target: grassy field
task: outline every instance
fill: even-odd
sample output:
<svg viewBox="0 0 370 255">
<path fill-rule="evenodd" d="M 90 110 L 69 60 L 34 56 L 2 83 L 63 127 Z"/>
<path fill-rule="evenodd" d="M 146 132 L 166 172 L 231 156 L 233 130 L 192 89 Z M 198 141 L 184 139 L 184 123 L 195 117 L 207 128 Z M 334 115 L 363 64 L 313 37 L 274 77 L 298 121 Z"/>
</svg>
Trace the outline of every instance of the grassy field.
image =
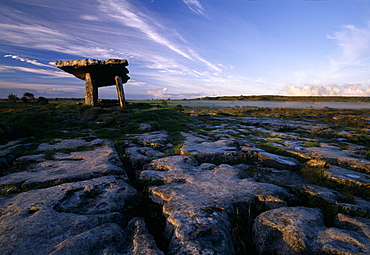
<svg viewBox="0 0 370 255">
<path fill-rule="evenodd" d="M 71 138 L 88 136 L 93 133 L 100 137 L 113 140 L 122 138 L 128 133 L 143 133 L 139 129 L 139 123 L 149 123 L 152 127 L 152 131 L 159 130 L 165 130 L 174 137 L 178 137 L 180 131 L 186 131 L 188 127 L 186 123 L 190 121 L 190 117 L 176 108 L 152 108 L 150 105 L 141 103 L 131 103 L 126 110 L 116 106 L 104 107 L 93 107 L 84 105 L 80 103 L 58 103 L 54 102 L 46 105 L 36 105 L 31 103 L 11 102 L 0 102 L 0 144 L 19 138 L 25 138 L 33 140 L 45 140 L 53 138 Z"/>
</svg>

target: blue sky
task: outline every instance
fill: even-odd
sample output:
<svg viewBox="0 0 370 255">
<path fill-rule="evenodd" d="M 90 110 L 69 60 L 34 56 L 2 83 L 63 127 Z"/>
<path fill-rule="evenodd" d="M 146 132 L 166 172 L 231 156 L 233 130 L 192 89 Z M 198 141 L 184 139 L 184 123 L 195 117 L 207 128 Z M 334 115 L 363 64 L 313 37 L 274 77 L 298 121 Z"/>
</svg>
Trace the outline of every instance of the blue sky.
<svg viewBox="0 0 370 255">
<path fill-rule="evenodd" d="M 53 61 L 87 58 L 101 59 L 124 58 L 128 60 L 131 79 L 124 85 L 127 99 L 177 99 L 225 95 L 321 95 L 370 96 L 370 2 L 366 0 L 226 0 L 72 0 L 0 0 L 0 98 L 5 98 L 11 93 L 21 96 L 28 91 L 36 96 L 55 97 L 71 97 L 84 98 L 84 82 L 56 68 Z M 114 86 L 99 88 L 99 98 L 116 98 L 116 93 Z"/>
</svg>

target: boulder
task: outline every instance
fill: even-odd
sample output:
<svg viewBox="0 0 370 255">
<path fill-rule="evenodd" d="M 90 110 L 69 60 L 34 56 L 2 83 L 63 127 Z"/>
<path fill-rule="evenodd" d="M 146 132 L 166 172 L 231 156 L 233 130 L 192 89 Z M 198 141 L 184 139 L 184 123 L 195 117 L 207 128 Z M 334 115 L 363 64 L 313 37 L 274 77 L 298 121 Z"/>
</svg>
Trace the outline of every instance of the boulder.
<svg viewBox="0 0 370 255">
<path fill-rule="evenodd" d="M 318 233 L 324 228 L 323 217 L 321 212 L 318 208 L 295 207 L 283 207 L 264 212 L 258 216 L 255 220 L 253 227 L 254 243 L 256 248 L 260 254 L 284 254 L 288 255 L 295 254 L 312 254 L 314 249 L 314 241 Z"/>
</svg>

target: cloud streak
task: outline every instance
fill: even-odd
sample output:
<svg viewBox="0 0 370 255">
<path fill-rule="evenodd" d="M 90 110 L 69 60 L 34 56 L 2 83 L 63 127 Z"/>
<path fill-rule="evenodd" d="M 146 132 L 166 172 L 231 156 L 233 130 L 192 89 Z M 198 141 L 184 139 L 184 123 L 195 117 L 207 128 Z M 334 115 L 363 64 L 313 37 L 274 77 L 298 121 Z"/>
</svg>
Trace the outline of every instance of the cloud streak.
<svg viewBox="0 0 370 255">
<path fill-rule="evenodd" d="M 129 2 L 124 0 L 119 2 L 112 0 L 103 0 L 105 1 L 100 1 L 101 5 L 101 9 L 105 11 L 108 15 L 115 19 L 119 21 L 126 26 L 134 28 L 140 31 L 144 34 L 151 40 L 168 48 L 184 57 L 188 59 L 192 59 L 191 56 L 182 50 L 176 45 L 170 41 L 160 34 L 157 30 L 152 24 L 155 24 L 156 22 L 137 10 L 134 10 L 133 6 Z"/>
</svg>

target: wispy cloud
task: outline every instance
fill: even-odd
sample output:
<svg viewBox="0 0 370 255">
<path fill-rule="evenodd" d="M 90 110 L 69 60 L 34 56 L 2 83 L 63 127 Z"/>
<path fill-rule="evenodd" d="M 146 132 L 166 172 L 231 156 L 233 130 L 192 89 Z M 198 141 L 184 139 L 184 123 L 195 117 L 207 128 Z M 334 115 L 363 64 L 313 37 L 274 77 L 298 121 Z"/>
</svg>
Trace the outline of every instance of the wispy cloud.
<svg viewBox="0 0 370 255">
<path fill-rule="evenodd" d="M 203 64 L 208 68 L 209 68 L 221 73 L 222 69 L 216 64 L 214 64 L 204 58 L 195 50 L 187 45 L 187 40 L 174 29 L 170 29 L 160 23 L 152 16 L 147 14 L 147 12 L 141 11 L 129 3 L 129 1 L 124 0 L 120 1 L 114 0 L 101 0 L 100 8 L 108 14 L 111 17 L 125 26 L 133 28 L 146 36 L 146 38 L 154 42 L 163 46 L 189 60 Z M 183 1 L 190 7 L 191 7 L 199 13 L 203 11 L 203 7 L 198 1 L 192 0 Z M 155 54 L 159 57 L 162 52 L 158 50 Z M 149 65 L 150 68 L 155 68 L 159 65 Z M 173 73 L 173 68 L 169 69 L 165 69 Z"/>
<path fill-rule="evenodd" d="M 343 25 L 340 30 L 334 32 L 326 37 L 329 40 L 334 43 L 333 51 L 326 56 L 326 61 L 318 65 L 314 68 L 292 72 L 292 82 L 297 86 L 286 87 L 284 91 L 291 91 L 292 94 L 296 93 L 301 94 L 308 95 L 312 94 L 317 95 L 338 95 L 348 93 L 352 95 L 354 91 L 344 90 L 343 84 L 348 84 L 353 82 L 361 84 L 366 84 L 370 82 L 368 71 L 370 67 L 370 22 L 367 26 L 361 27 L 350 25 Z M 360 90 L 359 95 L 367 91 Z M 326 90 L 323 86 L 327 87 Z"/>
<path fill-rule="evenodd" d="M 368 23 L 367 27 L 361 28 L 356 27 L 353 25 L 345 25 L 342 30 L 337 32 L 332 35 L 328 35 L 327 38 L 331 39 L 336 41 L 339 47 L 339 53 L 331 59 L 331 63 L 334 70 L 338 70 L 342 68 L 359 64 L 365 60 L 370 58 L 370 23 Z"/>
<path fill-rule="evenodd" d="M 197 0 L 183 0 L 183 2 L 187 5 L 190 10 L 199 15 L 205 15 L 204 9 L 200 2 Z"/>
<path fill-rule="evenodd" d="M 119 21 L 126 26 L 131 27 L 137 29 L 147 36 L 151 40 L 168 48 L 186 58 L 190 59 L 192 57 L 174 43 L 169 40 L 158 32 L 158 26 L 159 25 L 155 26 L 156 22 L 148 16 L 138 10 L 135 10 L 133 6 L 129 2 L 124 0 L 121 1 L 109 0 L 100 1 L 101 5 L 101 9 L 105 11 L 108 15 Z M 163 29 L 163 27 L 160 28 Z"/>
<path fill-rule="evenodd" d="M 100 19 L 96 16 L 90 15 L 81 15 L 80 18 L 84 20 L 91 21 L 97 21 Z"/>
<path fill-rule="evenodd" d="M 44 67 L 55 67 L 55 66 L 48 64 L 39 63 L 37 60 L 33 60 L 23 57 L 22 57 L 18 55 L 4 55 L 4 57 L 10 57 L 10 58 L 18 60 L 24 62 L 34 65 Z"/>
</svg>

